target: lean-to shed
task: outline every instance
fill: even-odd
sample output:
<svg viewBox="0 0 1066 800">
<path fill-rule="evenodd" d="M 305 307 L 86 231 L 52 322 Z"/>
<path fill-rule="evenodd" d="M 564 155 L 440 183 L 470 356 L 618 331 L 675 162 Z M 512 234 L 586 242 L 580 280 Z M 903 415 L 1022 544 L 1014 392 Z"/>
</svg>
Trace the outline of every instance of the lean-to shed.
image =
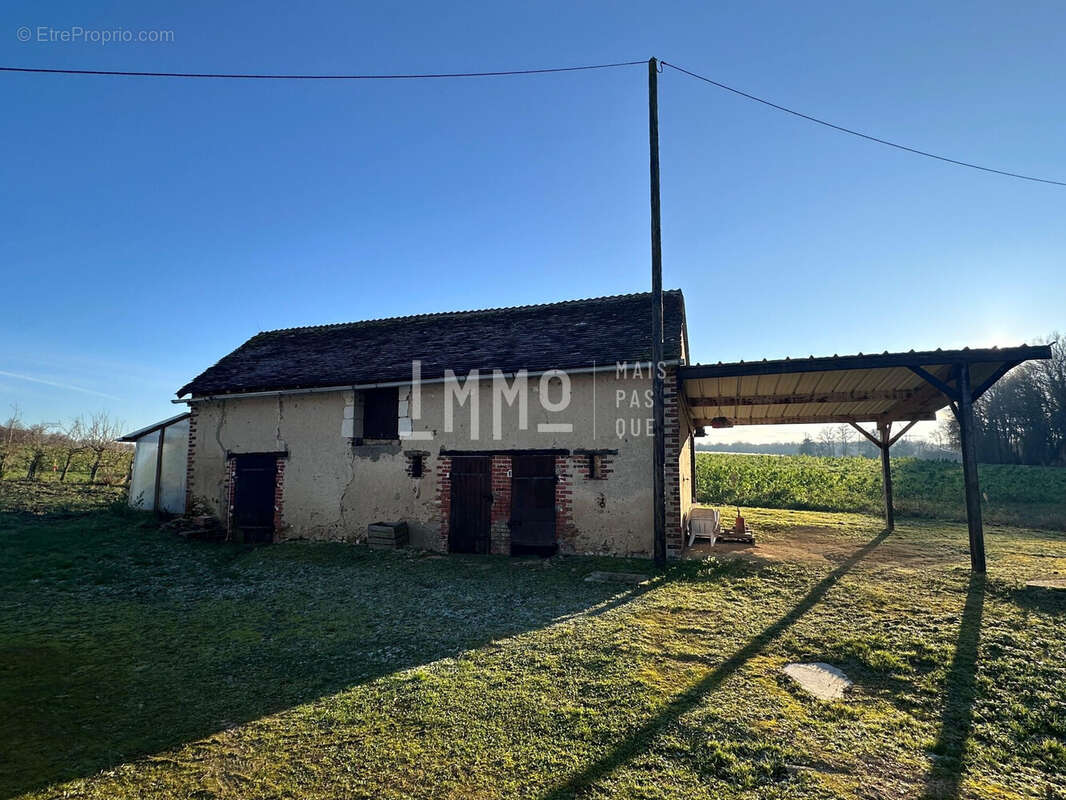
<svg viewBox="0 0 1066 800">
<path fill-rule="evenodd" d="M 135 449 L 129 495 L 130 507 L 180 514 L 185 512 L 186 498 L 186 479 L 190 413 L 183 413 L 123 436 L 118 441 L 135 443 Z"/>
</svg>

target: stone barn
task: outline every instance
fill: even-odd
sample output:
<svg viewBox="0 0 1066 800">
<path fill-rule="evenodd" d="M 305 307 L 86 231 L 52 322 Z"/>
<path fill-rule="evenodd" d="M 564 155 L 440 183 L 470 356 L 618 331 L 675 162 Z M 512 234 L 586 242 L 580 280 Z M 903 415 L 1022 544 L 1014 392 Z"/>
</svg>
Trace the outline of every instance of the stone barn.
<svg viewBox="0 0 1066 800">
<path fill-rule="evenodd" d="M 649 329 L 652 295 L 641 293 L 518 307 L 432 314 L 261 332 L 177 391 L 190 411 L 186 485 L 186 511 L 215 514 L 235 538 L 255 542 L 292 538 L 361 541 L 371 523 L 405 522 L 413 546 L 451 552 L 512 554 L 557 552 L 650 555 L 653 550 L 653 488 L 652 371 Z M 683 294 L 678 290 L 664 292 L 666 444 L 665 483 L 668 552 L 678 554 L 692 498 L 695 429 L 676 376 L 689 357 Z"/>
</svg>

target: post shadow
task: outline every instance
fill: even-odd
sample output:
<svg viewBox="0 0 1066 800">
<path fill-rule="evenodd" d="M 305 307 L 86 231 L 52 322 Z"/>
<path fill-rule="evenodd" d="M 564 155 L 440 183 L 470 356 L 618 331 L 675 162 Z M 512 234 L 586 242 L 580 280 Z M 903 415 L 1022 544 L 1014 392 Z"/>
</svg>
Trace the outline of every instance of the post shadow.
<svg viewBox="0 0 1066 800">
<path fill-rule="evenodd" d="M 925 797 L 940 800 L 960 797 L 961 785 L 965 770 L 965 748 L 972 732 L 977 686 L 976 678 L 981 624 L 986 586 L 984 573 L 971 573 L 955 651 L 945 682 L 940 734 L 933 749 L 935 760 L 926 779 Z"/>
<path fill-rule="evenodd" d="M 752 658 L 756 656 L 818 603 L 841 578 L 880 545 L 893 532 L 887 528 L 850 556 L 810 590 L 791 611 L 770 625 L 724 662 L 691 687 L 680 694 L 652 719 L 631 733 L 609 753 L 543 795 L 543 800 L 562 800 L 573 796 L 588 788 L 642 751 L 660 733 L 697 705 L 705 695 L 715 690 Z"/>
</svg>

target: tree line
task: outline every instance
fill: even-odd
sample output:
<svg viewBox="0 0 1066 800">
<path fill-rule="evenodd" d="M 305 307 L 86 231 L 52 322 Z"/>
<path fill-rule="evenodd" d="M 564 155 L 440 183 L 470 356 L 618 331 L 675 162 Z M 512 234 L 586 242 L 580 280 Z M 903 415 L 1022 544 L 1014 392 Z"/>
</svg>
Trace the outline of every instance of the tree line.
<svg viewBox="0 0 1066 800">
<path fill-rule="evenodd" d="M 105 412 L 97 412 L 88 417 L 79 417 L 66 423 L 46 423 L 24 424 L 20 410 L 16 405 L 7 419 L 0 427 L 0 478 L 16 478 L 32 481 L 40 480 L 46 476 L 63 483 L 80 475 L 82 481 L 114 483 L 127 481 L 132 463 L 133 447 L 115 440 L 122 434 L 122 423 Z"/>
<path fill-rule="evenodd" d="M 826 426 L 815 436 L 806 433 L 802 441 L 765 443 L 739 442 L 722 444 L 700 445 L 696 448 L 701 452 L 726 452 L 752 454 L 785 455 L 804 455 L 820 457 L 855 457 L 875 459 L 880 457 L 879 449 L 863 437 L 848 424 L 834 426 Z M 914 437 L 904 437 L 892 447 L 893 457 L 906 457 L 937 460 L 959 460 L 958 450 L 952 448 L 950 441 L 942 431 L 936 430 L 930 440 Z"/>
<path fill-rule="evenodd" d="M 985 393 L 974 406 L 977 456 L 982 463 L 1066 466 L 1066 343 L 1054 340 L 1052 336 L 1052 359 L 1044 361 L 1029 361 L 1017 367 Z M 941 426 L 945 436 L 954 448 L 959 448 L 959 428 L 952 414 Z"/>
</svg>

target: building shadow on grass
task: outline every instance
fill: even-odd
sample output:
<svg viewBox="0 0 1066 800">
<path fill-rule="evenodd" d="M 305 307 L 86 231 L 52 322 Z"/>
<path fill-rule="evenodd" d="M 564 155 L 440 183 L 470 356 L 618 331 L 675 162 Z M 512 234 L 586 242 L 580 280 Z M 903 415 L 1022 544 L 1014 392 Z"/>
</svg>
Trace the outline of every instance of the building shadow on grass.
<svg viewBox="0 0 1066 800">
<path fill-rule="evenodd" d="M 185 541 L 106 513 L 68 517 L 0 514 L 0 727 L 0 798 L 22 794 L 179 746 L 233 726 L 368 683 L 383 676 L 448 657 L 584 613 L 602 613 L 637 598 L 653 584 L 627 591 L 618 585 L 584 582 L 584 574 L 603 565 L 583 559 L 536 571 L 498 557 L 421 558 L 404 552 L 376 552 L 345 544 L 299 543 L 256 548 Z"/>
<path fill-rule="evenodd" d="M 977 690 L 977 669 L 982 617 L 986 588 L 986 575 L 971 573 L 954 655 L 945 681 L 944 700 L 939 737 L 932 750 L 933 764 L 926 778 L 925 797 L 938 800 L 959 798 L 965 770 L 965 749 L 972 732 L 974 707 Z"/>
<path fill-rule="evenodd" d="M 699 704 L 706 695 L 714 691 L 753 658 L 763 652 L 769 645 L 817 604 L 840 579 L 873 551 L 890 535 L 891 531 L 885 530 L 853 553 L 810 590 L 791 611 L 770 625 L 708 674 L 673 700 L 651 720 L 631 733 L 604 756 L 543 795 L 544 800 L 562 800 L 579 795 L 647 748 L 658 735 Z"/>
</svg>

